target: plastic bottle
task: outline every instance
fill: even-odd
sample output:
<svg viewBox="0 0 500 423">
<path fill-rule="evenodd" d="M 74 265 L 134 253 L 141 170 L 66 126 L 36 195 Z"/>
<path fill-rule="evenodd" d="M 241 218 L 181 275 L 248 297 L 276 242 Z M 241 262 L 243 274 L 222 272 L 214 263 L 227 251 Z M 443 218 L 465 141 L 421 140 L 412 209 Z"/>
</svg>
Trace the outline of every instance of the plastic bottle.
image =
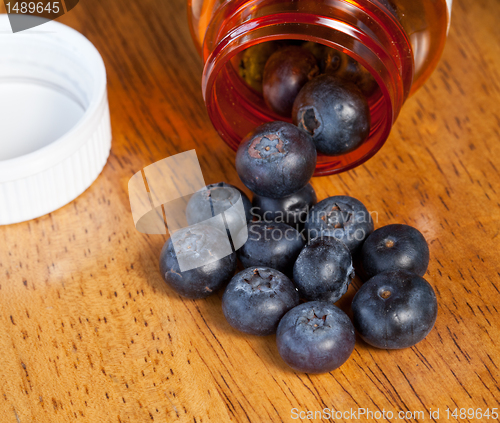
<svg viewBox="0 0 500 423">
<path fill-rule="evenodd" d="M 245 50 L 257 44 L 282 40 L 302 40 L 322 44 L 343 52 L 359 62 L 376 80 L 378 87 L 370 97 L 371 129 L 368 139 L 357 149 L 350 153 L 335 157 L 319 156 L 315 175 L 332 174 L 347 170 L 359 165 L 374 155 L 385 142 L 405 100 L 424 83 L 436 66 L 445 44 L 450 18 L 452 0 L 188 0 L 189 21 L 193 38 L 205 63 L 202 79 L 202 91 L 210 119 L 222 138 L 234 149 L 248 132 L 263 122 L 274 120 L 287 120 L 272 113 L 266 106 L 260 94 L 243 81 L 238 71 L 238 65 Z"/>
</svg>

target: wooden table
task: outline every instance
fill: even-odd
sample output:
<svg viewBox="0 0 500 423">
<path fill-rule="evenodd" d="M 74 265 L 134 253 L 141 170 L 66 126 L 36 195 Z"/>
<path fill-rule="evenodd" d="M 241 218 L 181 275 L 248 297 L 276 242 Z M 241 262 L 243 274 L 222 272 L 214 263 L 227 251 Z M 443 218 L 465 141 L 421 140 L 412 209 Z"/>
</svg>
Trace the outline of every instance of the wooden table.
<svg viewBox="0 0 500 423">
<path fill-rule="evenodd" d="M 425 416 L 405 420 L 430 420 L 428 409 L 440 410 L 440 421 L 447 421 L 445 408 L 491 409 L 500 407 L 499 335 L 500 289 L 499 243 L 500 239 L 500 30 L 500 3 L 496 0 L 455 0 L 451 32 L 440 65 L 423 88 L 407 102 L 385 147 L 365 165 L 341 175 L 312 180 L 320 199 L 336 194 L 351 194 L 379 213 L 378 226 L 399 222 L 419 227 L 430 243 L 431 261 L 426 277 L 435 289 L 440 303 L 436 326 L 426 339 L 413 348 L 399 351 L 375 350 L 359 340 L 351 359 L 331 374 L 311 375 L 294 373 L 279 358 L 273 335 L 263 338 L 240 335 L 227 324 L 221 310 L 220 295 L 197 301 L 182 299 L 164 284 L 158 271 L 158 256 L 166 236 L 138 234 L 133 225 L 127 193 L 128 179 L 144 166 L 179 152 L 196 148 L 207 183 L 224 180 L 241 186 L 234 168 L 234 153 L 219 139 L 206 114 L 200 90 L 201 62 L 189 37 L 184 0 L 110 1 L 85 0 L 60 20 L 86 35 L 102 53 L 107 67 L 114 142 L 108 164 L 96 182 L 72 203 L 40 219 L 0 228 L 0 417 L 1 423 L 117 422 L 245 422 L 291 422 L 295 412 L 328 408 L 343 411 L 364 409 L 393 411 L 395 421 L 398 411 L 425 411 Z M 359 281 L 350 290 L 344 304 L 351 300 Z"/>
</svg>

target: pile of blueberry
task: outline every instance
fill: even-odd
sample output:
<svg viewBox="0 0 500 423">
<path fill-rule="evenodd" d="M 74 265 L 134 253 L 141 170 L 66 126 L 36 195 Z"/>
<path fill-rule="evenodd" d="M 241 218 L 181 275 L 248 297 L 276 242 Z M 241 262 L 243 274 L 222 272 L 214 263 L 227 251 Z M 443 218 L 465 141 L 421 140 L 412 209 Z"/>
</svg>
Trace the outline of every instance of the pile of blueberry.
<svg viewBox="0 0 500 423">
<path fill-rule="evenodd" d="M 317 203 L 316 194 L 309 182 L 315 167 L 316 151 L 309 135 L 296 126 L 282 122 L 273 122 L 259 127 L 242 141 L 236 156 L 236 169 L 243 183 L 254 193 L 253 202 L 237 188 L 225 183 L 210 185 L 192 196 L 186 208 L 187 221 L 191 226 L 180 230 L 175 238 L 175 249 L 171 238 L 163 247 L 160 259 L 160 271 L 165 281 L 180 294 L 188 298 L 203 298 L 225 288 L 222 298 L 222 310 L 229 324 L 237 330 L 254 335 L 276 335 L 278 351 L 283 360 L 295 370 L 310 373 L 328 372 L 342 365 L 349 357 L 355 346 L 355 329 L 367 343 L 380 348 L 403 348 L 412 346 L 423 339 L 433 327 L 437 313 L 437 302 L 433 289 L 423 278 L 429 262 L 429 250 L 425 239 L 419 231 L 407 225 L 391 225 L 375 230 L 371 215 L 361 202 L 349 196 L 332 196 Z M 245 221 L 239 223 L 239 231 L 246 231 L 248 238 L 241 248 L 221 259 L 181 273 L 179 262 L 195 258 L 210 258 L 217 247 L 228 240 L 228 235 L 206 223 L 207 211 L 211 217 L 235 205 L 241 197 L 245 212 Z M 344 311 L 334 305 L 346 292 L 355 274 L 353 256 L 362 264 L 358 272 L 369 278 L 352 300 L 353 323 Z M 233 229 L 238 226 L 238 220 L 229 218 L 225 223 Z"/>
<path fill-rule="evenodd" d="M 429 249 L 421 233 L 408 225 L 389 225 L 375 231 L 371 215 L 361 202 L 349 196 L 333 196 L 317 203 L 316 194 L 309 182 L 315 170 L 318 154 L 341 155 L 357 149 L 370 133 L 370 116 L 367 100 L 377 85 L 366 70 L 344 54 L 314 43 L 280 45 L 266 43 L 247 50 L 243 55 L 240 75 L 254 89 L 261 92 L 266 103 L 276 113 L 295 122 L 274 121 L 259 126 L 241 141 L 236 156 L 236 170 L 244 185 L 254 193 L 253 202 L 234 186 L 224 183 L 210 185 L 193 195 L 187 206 L 186 216 L 189 226 L 177 232 L 163 247 L 160 259 L 160 269 L 165 281 L 180 294 L 189 298 L 203 298 L 225 288 L 222 298 L 223 313 L 231 326 L 242 332 L 255 335 L 276 334 L 278 351 L 283 360 L 295 370 L 313 373 L 328 372 L 342 365 L 352 353 L 355 343 L 355 329 L 367 343 L 380 348 L 405 348 L 420 342 L 433 327 L 437 314 L 437 301 L 433 289 L 423 278 L 429 262 Z M 355 273 L 353 257 L 362 265 L 357 271 L 368 278 L 352 301 L 353 322 L 335 303 L 346 293 Z M 237 204 L 241 198 L 246 218 L 239 219 L 232 213 L 225 213 L 226 233 L 208 224 L 207 217 L 216 216 Z M 247 239 L 236 252 L 228 245 L 228 236 L 236 232 L 238 239 Z M 201 262 L 207 264 L 181 272 L 179 263 Z M 226 244 L 229 252 L 220 260 L 215 259 Z M 238 264 L 244 269 L 235 275 Z"/>
<path fill-rule="evenodd" d="M 343 155 L 357 149 L 370 134 L 370 114 L 367 100 L 376 90 L 378 86 L 371 74 L 361 65 L 344 53 L 317 43 L 307 42 L 303 43 L 291 41 L 268 42 L 251 47 L 244 51 L 239 68 L 240 75 L 247 84 L 261 94 L 266 104 L 275 114 L 288 119 L 311 136 L 318 153 L 329 156 Z"/>
</svg>

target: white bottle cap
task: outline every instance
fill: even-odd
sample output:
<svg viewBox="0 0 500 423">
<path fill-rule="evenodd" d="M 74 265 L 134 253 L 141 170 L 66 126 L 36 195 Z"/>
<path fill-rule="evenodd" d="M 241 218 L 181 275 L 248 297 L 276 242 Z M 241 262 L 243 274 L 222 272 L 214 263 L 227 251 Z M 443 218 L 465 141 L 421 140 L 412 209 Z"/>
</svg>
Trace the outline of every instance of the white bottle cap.
<svg viewBox="0 0 500 423">
<path fill-rule="evenodd" d="M 109 111 L 106 88 L 106 72 L 102 58 L 94 46 L 82 34 L 54 20 L 26 31 L 12 33 L 7 14 L 0 14 L 0 225 L 22 222 L 51 212 L 67 204 L 88 188 L 101 172 L 108 158 L 111 145 L 111 133 Z"/>
</svg>

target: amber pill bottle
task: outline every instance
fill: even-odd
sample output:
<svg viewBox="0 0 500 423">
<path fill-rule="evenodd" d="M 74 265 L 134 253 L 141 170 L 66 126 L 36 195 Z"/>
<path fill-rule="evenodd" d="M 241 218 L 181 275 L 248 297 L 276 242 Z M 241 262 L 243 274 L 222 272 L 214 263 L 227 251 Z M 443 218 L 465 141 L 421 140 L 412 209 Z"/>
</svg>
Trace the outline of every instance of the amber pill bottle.
<svg viewBox="0 0 500 423">
<path fill-rule="evenodd" d="M 264 122 L 284 119 L 272 113 L 266 106 L 261 95 L 247 85 L 238 74 L 237 60 L 246 49 L 260 43 L 281 40 L 300 40 L 316 42 L 346 53 L 365 67 L 376 80 L 378 87 L 368 100 L 371 114 L 371 130 L 368 139 L 354 151 L 340 156 L 318 156 L 316 175 L 334 174 L 356 167 L 374 155 L 383 145 L 406 99 L 425 82 L 435 67 L 443 50 L 449 26 L 452 0 L 188 0 L 189 21 L 193 38 L 203 59 L 202 91 L 210 119 L 222 138 L 234 149 L 248 132 Z"/>
</svg>

